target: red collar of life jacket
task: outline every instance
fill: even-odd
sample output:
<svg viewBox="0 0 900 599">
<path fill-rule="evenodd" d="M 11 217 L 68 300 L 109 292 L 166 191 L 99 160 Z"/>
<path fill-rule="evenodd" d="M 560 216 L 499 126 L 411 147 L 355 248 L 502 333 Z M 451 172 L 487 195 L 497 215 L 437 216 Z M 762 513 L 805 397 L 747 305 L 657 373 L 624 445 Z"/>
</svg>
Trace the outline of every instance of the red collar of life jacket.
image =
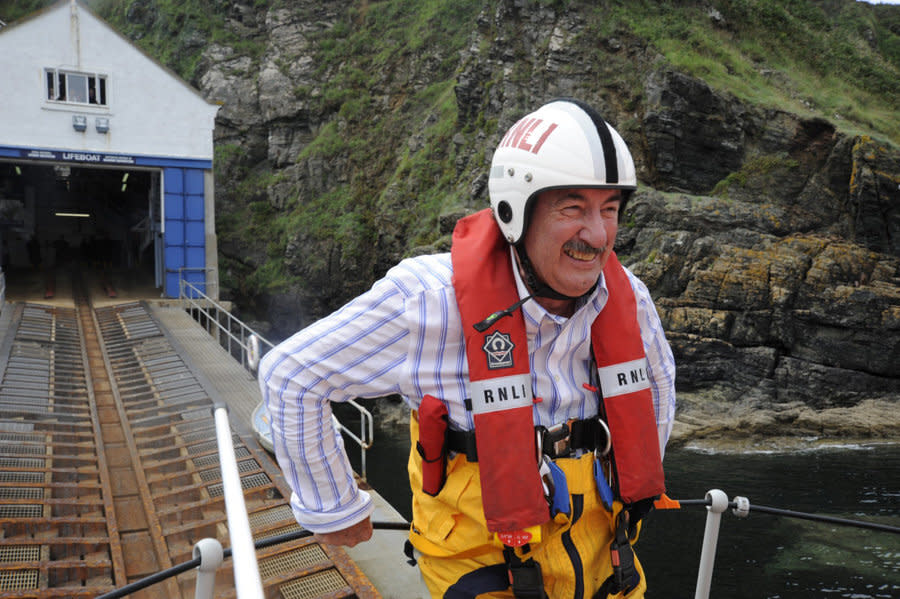
<svg viewBox="0 0 900 599">
<path fill-rule="evenodd" d="M 538 468 L 534 426 L 532 389 L 526 329 L 522 310 L 515 310 L 507 317 L 497 319 L 481 333 L 472 326 L 491 314 L 519 301 L 509 250 L 488 208 L 459 221 L 454 231 L 451 252 L 454 288 L 464 330 L 483 504 L 488 530 L 495 532 L 517 531 L 542 523 L 550 518 Z M 625 272 L 613 254 L 603 270 L 611 296 L 591 327 L 592 345 L 603 397 L 601 410 L 611 431 L 618 495 L 626 504 L 664 492 L 657 428 L 644 351 L 637 322 L 635 298 Z"/>
</svg>

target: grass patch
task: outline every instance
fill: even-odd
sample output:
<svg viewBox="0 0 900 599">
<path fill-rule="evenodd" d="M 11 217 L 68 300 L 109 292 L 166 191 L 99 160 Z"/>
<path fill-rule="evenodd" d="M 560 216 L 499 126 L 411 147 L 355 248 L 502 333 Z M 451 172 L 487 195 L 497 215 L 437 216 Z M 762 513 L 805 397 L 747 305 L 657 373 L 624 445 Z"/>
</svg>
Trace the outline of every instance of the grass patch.
<svg viewBox="0 0 900 599">
<path fill-rule="evenodd" d="M 900 12 L 892 7 L 880 7 L 838 0 L 816 3 L 798 0 L 714 0 L 710 2 L 645 1 L 615 5 L 610 16 L 639 36 L 648 39 L 675 68 L 702 78 L 715 89 L 727 91 L 746 101 L 804 114 L 816 114 L 837 122 L 843 128 L 861 128 L 900 143 L 900 124 L 896 118 L 896 98 L 900 96 L 900 28 Z"/>
<path fill-rule="evenodd" d="M 773 183 L 765 180 L 773 176 L 784 176 L 785 173 L 798 167 L 799 163 L 795 160 L 784 155 L 765 155 L 752 158 L 746 161 L 740 170 L 730 174 L 716 185 L 711 195 L 727 197 L 729 188 L 738 187 L 744 188 L 750 185 L 756 187 L 769 188 Z"/>
</svg>

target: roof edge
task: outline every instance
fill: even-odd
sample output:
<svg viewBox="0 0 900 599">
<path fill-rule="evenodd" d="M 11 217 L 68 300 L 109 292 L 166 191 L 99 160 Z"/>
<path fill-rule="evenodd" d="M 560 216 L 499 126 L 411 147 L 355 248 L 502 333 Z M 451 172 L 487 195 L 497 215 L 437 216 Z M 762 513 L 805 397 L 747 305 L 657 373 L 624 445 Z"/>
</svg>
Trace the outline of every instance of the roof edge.
<svg viewBox="0 0 900 599">
<path fill-rule="evenodd" d="M 176 80 L 187 89 L 217 111 L 223 104 L 206 99 L 199 90 L 189 83 L 181 76 L 142 48 L 111 25 L 103 18 L 96 13 L 82 0 L 58 0 L 58 1 L 42 8 L 0 28 L 0 35 L 11 29 L 40 18 L 42 16 L 60 8 L 64 5 L 76 5 L 79 10 L 84 10 L 94 18 L 113 34 L 131 46 Z"/>
</svg>

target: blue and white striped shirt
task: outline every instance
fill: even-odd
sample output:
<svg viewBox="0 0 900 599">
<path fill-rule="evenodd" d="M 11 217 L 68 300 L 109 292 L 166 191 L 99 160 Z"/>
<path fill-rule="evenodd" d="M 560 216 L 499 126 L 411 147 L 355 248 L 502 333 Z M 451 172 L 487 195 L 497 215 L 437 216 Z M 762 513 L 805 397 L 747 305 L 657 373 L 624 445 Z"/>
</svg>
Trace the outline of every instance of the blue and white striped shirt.
<svg viewBox="0 0 900 599">
<path fill-rule="evenodd" d="M 260 366 L 260 385 L 271 420 L 277 459 L 293 491 L 291 504 L 298 522 L 310 530 L 323 533 L 341 530 L 365 518 L 373 510 L 369 495 L 357 487 L 340 438 L 332 423 L 330 403 L 400 394 L 413 410 L 427 393 L 446 403 L 452 428 L 472 430 L 472 414 L 466 410 L 468 371 L 463 333 L 451 278 L 452 268 L 449 253 L 405 259 L 366 292 L 332 314 L 290 337 L 265 356 Z M 597 414 L 596 396 L 582 386 L 589 381 L 590 326 L 609 296 L 602 277 L 601 283 L 569 319 L 549 313 L 534 300 L 523 304 L 529 348 L 533 393 L 544 401 L 534 404 L 534 423 L 546 426 Z M 675 411 L 675 364 L 647 286 L 628 271 L 637 302 L 637 314 L 646 356 L 662 452 L 671 430 Z M 526 289 L 514 267 L 520 297 L 527 297 Z"/>
</svg>

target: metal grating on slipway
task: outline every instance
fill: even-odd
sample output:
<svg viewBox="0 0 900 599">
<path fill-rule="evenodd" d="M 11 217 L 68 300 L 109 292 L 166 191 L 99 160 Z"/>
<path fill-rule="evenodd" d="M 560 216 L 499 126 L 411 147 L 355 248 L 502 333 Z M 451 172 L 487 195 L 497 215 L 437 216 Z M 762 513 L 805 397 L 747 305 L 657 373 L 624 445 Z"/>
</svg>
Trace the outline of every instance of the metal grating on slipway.
<svg viewBox="0 0 900 599">
<path fill-rule="evenodd" d="M 44 489 L 31 487 L 0 487 L 0 501 L 7 500 L 27 499 L 36 500 L 44 499 L 43 490 Z"/>
<path fill-rule="evenodd" d="M 10 546 L 0 547 L 0 562 L 15 562 L 38 561 L 40 558 L 40 547 L 33 545 L 12 545 Z"/>
<path fill-rule="evenodd" d="M 203 468 L 219 464 L 218 454 L 210 454 L 208 455 L 193 458 L 192 463 L 198 468 Z M 252 455 L 246 447 L 235 447 L 235 455 L 238 460 Z"/>
<path fill-rule="evenodd" d="M 45 460 L 41 459 L 19 458 L 0 457 L 0 469 L 9 468 L 17 468 L 40 469 L 44 468 Z"/>
<path fill-rule="evenodd" d="M 261 576 L 266 577 L 278 576 L 288 573 L 306 570 L 329 561 L 324 551 L 319 545 L 309 545 L 299 550 L 276 555 L 259 561 L 259 568 Z"/>
<path fill-rule="evenodd" d="M 63 596 L 63 591 L 46 589 L 55 581 L 72 582 L 72 573 L 85 566 L 89 555 L 94 573 L 109 569 L 109 537 L 102 519 L 104 508 L 98 482 L 98 459 L 94 444 L 95 433 L 76 309 L 25 305 L 19 307 L 12 321 L 0 374 L 0 524 L 3 532 L 0 542 L 0 589 L 6 592 L 22 592 L 30 596 Z M 91 524 L 79 524 L 80 517 L 92 520 Z M 73 596 L 85 596 L 82 591 L 67 592 Z"/>
<path fill-rule="evenodd" d="M 280 524 L 286 522 L 294 522 L 293 512 L 288 505 L 281 505 L 276 507 L 249 514 L 248 518 L 251 528 L 255 530 L 259 528 Z"/>
<path fill-rule="evenodd" d="M 241 485 L 244 490 L 268 486 L 271 485 L 271 480 L 264 473 L 250 476 L 241 477 Z M 222 495 L 223 491 L 223 487 L 221 483 L 216 483 L 218 484 L 209 485 L 208 490 L 211 497 L 217 497 Z"/>
<path fill-rule="evenodd" d="M 12 505 L 0 505 L 0 519 L 13 519 L 36 518 L 41 517 L 44 508 L 40 505 L 14 504 Z"/>
<path fill-rule="evenodd" d="M 0 571 L 0 591 L 26 591 L 37 588 L 38 584 L 39 570 L 8 570 Z"/>
<path fill-rule="evenodd" d="M 44 481 L 44 474 L 40 472 L 30 472 L 8 471 L 0 470 L 0 483 L 31 483 L 38 484 Z"/>
<path fill-rule="evenodd" d="M 177 557 L 189 558 L 193 541 L 211 534 L 223 535 L 223 545 L 227 544 L 227 530 L 217 524 L 225 521 L 223 491 L 212 411 L 213 401 L 206 386 L 175 348 L 144 306 L 125 305 L 95 310 L 116 389 L 128 389 L 128 394 L 122 393 L 123 408 L 143 472 L 149 482 L 150 500 L 156 510 L 165 542 L 174 561 Z M 279 472 L 272 458 L 255 443 L 249 446 L 237 432 L 232 431 L 232 440 L 248 511 L 255 522 L 265 528 L 298 529 L 285 497 L 290 491 L 274 482 Z M 327 585 L 319 572 L 305 588 L 325 588 L 325 593 L 334 598 L 358 596 L 338 572 L 334 563 L 320 547 L 306 539 L 268 549 L 276 555 L 261 556 L 259 561 L 274 565 L 261 575 L 266 586 L 266 579 L 273 579 L 271 593 L 285 597 L 284 586 L 307 578 L 295 567 L 289 570 L 277 569 L 278 564 L 303 564 L 314 554 L 318 569 L 338 573 L 339 585 Z M 344 564 L 351 579 L 365 580 L 355 567 Z M 302 577 L 285 583 L 293 572 Z"/>
<path fill-rule="evenodd" d="M 238 470 L 241 475 L 249 472 L 254 472 L 260 469 L 259 463 L 252 459 L 238 461 L 237 464 Z M 204 470 L 199 473 L 201 478 L 205 482 L 209 482 L 221 480 L 221 472 L 217 467 L 212 469 Z"/>
<path fill-rule="evenodd" d="M 279 588 L 284 599 L 309 599 L 336 592 L 347 586 L 347 583 L 338 571 L 334 569 L 330 569 L 284 584 Z"/>
<path fill-rule="evenodd" d="M 15 304 L 4 308 L 15 310 L 0 356 L 0 597 L 89 598 L 191 559 L 193 544 L 202 537 L 216 537 L 227 547 L 228 534 L 209 382 L 198 375 L 143 304 L 122 304 L 94 310 L 80 299 L 74 308 Z M 377 593 L 345 555 L 338 560 L 307 537 L 269 547 L 259 555 L 267 597 L 377 597 Z M 263 539 L 299 529 L 287 501 L 288 490 L 273 459 L 255 442 L 232 430 L 232 441 L 254 535 Z M 195 572 L 190 571 L 141 591 L 141 598 L 193 598 Z M 233 594 L 231 575 L 217 576 L 216 596 Z"/>
</svg>

